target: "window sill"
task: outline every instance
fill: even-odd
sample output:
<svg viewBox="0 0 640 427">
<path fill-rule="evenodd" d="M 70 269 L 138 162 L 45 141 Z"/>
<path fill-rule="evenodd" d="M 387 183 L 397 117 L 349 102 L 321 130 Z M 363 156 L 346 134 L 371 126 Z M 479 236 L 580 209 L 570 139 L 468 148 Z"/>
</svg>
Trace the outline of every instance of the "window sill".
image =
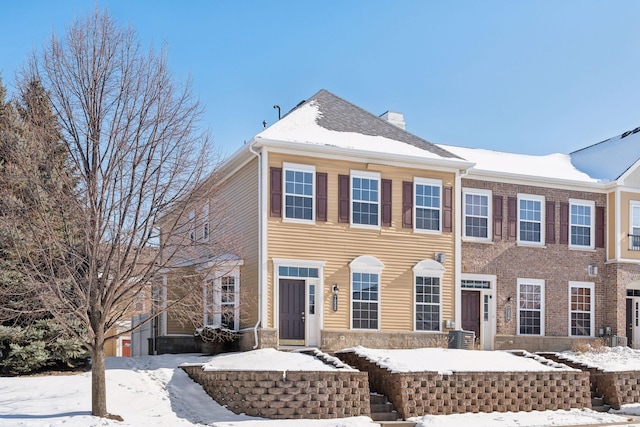
<svg viewBox="0 0 640 427">
<path fill-rule="evenodd" d="M 570 245 L 568 246 L 569 250 L 585 252 L 592 252 L 594 253 L 598 251 L 594 248 L 592 247 L 588 247 L 572 246 Z"/>
<path fill-rule="evenodd" d="M 314 220 L 307 220 L 303 219 L 289 218 L 283 217 L 282 220 L 283 223 L 296 224 L 300 224 L 315 225 L 316 221 Z"/>
<path fill-rule="evenodd" d="M 378 225 L 371 225 L 363 224 L 351 223 L 350 226 L 352 228 L 362 229 L 373 230 L 381 230 L 381 227 Z"/>
<path fill-rule="evenodd" d="M 420 229 L 414 228 L 413 231 L 417 234 L 425 234 L 438 235 L 442 235 L 442 231 L 440 230 L 434 230 Z"/>
<path fill-rule="evenodd" d="M 462 242 L 469 243 L 492 244 L 491 245 L 495 243 L 490 239 L 483 239 L 470 237 L 466 237 L 462 236 Z"/>
<path fill-rule="evenodd" d="M 542 248 L 546 249 L 547 248 L 546 244 L 542 243 L 528 242 L 524 242 L 518 241 L 517 244 L 518 247 L 523 247 L 538 248 Z"/>
</svg>

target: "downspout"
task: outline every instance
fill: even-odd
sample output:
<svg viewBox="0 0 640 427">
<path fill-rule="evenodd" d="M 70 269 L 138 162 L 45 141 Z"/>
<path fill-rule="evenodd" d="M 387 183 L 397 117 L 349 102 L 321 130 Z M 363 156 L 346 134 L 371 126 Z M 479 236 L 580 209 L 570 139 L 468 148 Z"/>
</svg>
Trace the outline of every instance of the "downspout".
<svg viewBox="0 0 640 427">
<path fill-rule="evenodd" d="M 462 330 L 461 319 L 461 285 L 462 263 L 462 222 L 460 213 L 462 208 L 462 178 L 468 174 L 468 169 L 457 171 L 455 175 L 455 201 L 454 222 L 455 231 L 454 236 L 454 248 L 455 252 L 454 261 L 455 287 L 455 301 L 454 308 L 455 312 L 454 317 L 456 326 L 455 329 Z"/>
<path fill-rule="evenodd" d="M 259 267 L 258 274 L 258 316 L 257 321 L 253 328 L 255 345 L 254 343 L 253 349 L 258 348 L 259 344 L 258 334 L 257 330 L 261 323 L 263 323 L 264 309 L 263 305 L 266 294 L 264 291 L 266 279 L 266 272 L 264 266 L 266 259 L 266 223 L 265 225 L 266 199 L 265 195 L 266 193 L 266 177 L 266 156 L 264 156 L 264 149 L 260 152 L 256 152 L 250 143 L 249 148 L 250 153 L 256 156 L 258 160 L 258 246 L 258 263 Z"/>
</svg>

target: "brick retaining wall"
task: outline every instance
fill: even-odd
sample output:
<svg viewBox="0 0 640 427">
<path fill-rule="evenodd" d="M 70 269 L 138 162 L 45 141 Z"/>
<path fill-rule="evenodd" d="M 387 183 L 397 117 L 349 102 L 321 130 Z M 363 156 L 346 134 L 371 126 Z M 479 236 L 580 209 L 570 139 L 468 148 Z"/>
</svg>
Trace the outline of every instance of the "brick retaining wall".
<svg viewBox="0 0 640 427">
<path fill-rule="evenodd" d="M 340 370 L 330 371 L 242 371 L 204 371 L 200 365 L 182 367 L 193 380 L 201 385 L 206 392 L 217 402 L 237 414 L 244 413 L 248 415 L 277 419 L 323 419 L 370 415 L 369 386 L 366 372 Z"/>
<path fill-rule="evenodd" d="M 462 413 L 550 410 L 577 408 L 591 408 L 591 399 L 588 373 L 578 371 L 502 372 L 461 372 L 450 374 L 442 374 L 431 372 L 392 373 L 353 353 L 339 353 L 338 356 L 348 364 L 368 373 L 371 390 L 386 395 L 403 418 L 427 415 Z"/>
</svg>

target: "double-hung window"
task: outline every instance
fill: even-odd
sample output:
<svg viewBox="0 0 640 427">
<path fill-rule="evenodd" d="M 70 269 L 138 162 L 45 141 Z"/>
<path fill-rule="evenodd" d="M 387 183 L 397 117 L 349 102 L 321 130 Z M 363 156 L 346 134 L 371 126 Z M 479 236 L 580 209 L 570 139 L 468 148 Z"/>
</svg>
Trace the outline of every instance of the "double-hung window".
<svg viewBox="0 0 640 427">
<path fill-rule="evenodd" d="M 283 165 L 284 173 L 284 219 L 305 222 L 313 222 L 315 219 L 314 215 L 315 191 L 314 185 L 315 179 L 315 167 L 304 165 L 286 163 Z"/>
<path fill-rule="evenodd" d="M 518 279 L 517 283 L 518 287 L 518 296 L 517 300 L 518 308 L 518 335 L 544 335 L 544 280 L 532 279 Z"/>
<path fill-rule="evenodd" d="M 629 233 L 630 245 L 629 250 L 640 251 L 640 201 L 632 201 L 630 207 L 630 228 Z"/>
<path fill-rule="evenodd" d="M 195 217 L 195 210 L 193 210 L 189 212 L 189 220 L 188 224 L 189 230 L 189 238 L 192 243 L 195 243 L 196 238 Z"/>
<path fill-rule="evenodd" d="M 441 181 L 421 178 L 414 178 L 414 187 L 415 201 L 414 205 L 415 231 L 440 232 L 442 229 L 441 225 L 442 199 L 442 185 Z"/>
<path fill-rule="evenodd" d="M 351 284 L 351 325 L 352 329 L 366 329 L 375 330 L 379 329 L 380 309 L 380 278 L 382 269 L 385 265 L 372 256 L 361 256 L 350 262 Z"/>
<path fill-rule="evenodd" d="M 377 173 L 358 171 L 351 171 L 351 204 L 352 208 L 351 219 L 351 224 L 354 225 L 369 227 L 380 227 L 380 175 Z"/>
<path fill-rule="evenodd" d="M 544 210 L 545 206 L 545 200 L 543 196 L 518 194 L 517 202 L 518 204 L 518 243 L 537 245 L 545 245 L 545 214 Z"/>
<path fill-rule="evenodd" d="M 491 241 L 491 222 L 489 217 L 491 208 L 491 191 L 474 189 L 463 189 L 463 203 L 464 219 L 463 236 L 469 240 L 486 241 Z"/>
<path fill-rule="evenodd" d="M 439 277 L 415 276 L 415 301 L 416 305 L 415 328 L 418 331 L 440 331 L 441 303 L 441 286 Z"/>
<path fill-rule="evenodd" d="M 236 276 L 226 276 L 221 278 L 221 325 L 226 328 L 233 330 L 237 329 L 236 324 Z"/>
<path fill-rule="evenodd" d="M 203 220 L 202 235 L 202 239 L 203 241 L 207 241 L 209 237 L 209 231 L 210 233 L 209 224 L 209 204 L 208 202 L 204 205 L 203 210 Z"/>
<path fill-rule="evenodd" d="M 594 336 L 594 284 L 587 282 L 569 282 L 569 327 L 571 336 L 585 336 L 589 337 Z"/>
<path fill-rule="evenodd" d="M 570 199 L 570 213 L 569 217 L 570 225 L 570 239 L 569 244 L 571 248 L 588 249 L 594 249 L 594 230 L 595 232 L 594 218 L 595 202 L 591 201 L 577 200 Z"/>
</svg>

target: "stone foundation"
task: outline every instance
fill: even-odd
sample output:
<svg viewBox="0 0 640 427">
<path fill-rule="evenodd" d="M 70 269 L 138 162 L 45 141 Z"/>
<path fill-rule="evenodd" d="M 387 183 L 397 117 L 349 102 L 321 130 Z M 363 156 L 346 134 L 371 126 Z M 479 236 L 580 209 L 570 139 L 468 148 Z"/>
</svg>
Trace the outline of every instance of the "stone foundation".
<svg viewBox="0 0 640 427">
<path fill-rule="evenodd" d="M 370 390 L 386 395 L 400 415 L 405 418 L 427 415 L 462 413 L 550 410 L 577 408 L 591 408 L 591 398 L 589 376 L 586 372 L 565 370 L 556 372 L 545 371 L 535 372 L 461 372 L 450 374 L 442 374 L 432 372 L 392 373 L 352 353 L 340 353 L 336 355 L 348 364 L 369 373 Z"/>
<path fill-rule="evenodd" d="M 248 415 L 276 419 L 323 419 L 370 415 L 369 386 L 366 372 L 348 371 L 254 371 L 204 371 L 201 366 L 185 366 L 181 368 L 195 381 L 217 402 L 237 414 L 244 413 Z"/>
<path fill-rule="evenodd" d="M 586 342 L 601 341 L 602 338 L 568 337 L 534 336 L 496 335 L 494 342 L 496 350 L 515 350 L 519 349 L 526 350 L 530 352 L 559 352 L 572 349 L 572 347 L 576 341 Z"/>
<path fill-rule="evenodd" d="M 407 349 L 431 347 L 441 347 L 446 348 L 448 344 L 448 333 L 422 333 L 395 331 L 391 332 L 381 331 L 370 332 L 364 331 L 336 330 L 321 330 L 321 349 L 327 352 L 331 352 L 346 348 L 354 347 L 359 345 L 370 348 L 389 349 Z"/>
</svg>

